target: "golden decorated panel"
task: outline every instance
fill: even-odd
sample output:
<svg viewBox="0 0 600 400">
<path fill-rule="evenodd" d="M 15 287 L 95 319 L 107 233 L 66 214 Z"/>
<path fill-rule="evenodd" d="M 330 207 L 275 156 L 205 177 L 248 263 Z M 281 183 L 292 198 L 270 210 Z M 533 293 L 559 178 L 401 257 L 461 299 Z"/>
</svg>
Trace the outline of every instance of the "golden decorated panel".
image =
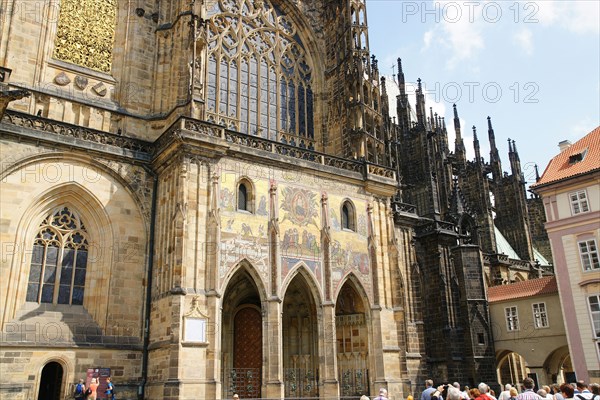
<svg viewBox="0 0 600 400">
<path fill-rule="evenodd" d="M 114 44 L 117 5 L 115 0 L 61 0 L 60 5 L 60 12 L 55 41 L 54 58 L 106 73 L 110 73 L 112 60 L 113 42 Z"/>
</svg>

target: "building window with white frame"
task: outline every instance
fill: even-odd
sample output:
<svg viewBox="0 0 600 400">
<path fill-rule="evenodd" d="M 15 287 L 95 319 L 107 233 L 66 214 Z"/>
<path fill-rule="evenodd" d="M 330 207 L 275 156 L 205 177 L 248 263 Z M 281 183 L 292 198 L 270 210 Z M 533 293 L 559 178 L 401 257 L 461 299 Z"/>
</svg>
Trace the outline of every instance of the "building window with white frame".
<svg viewBox="0 0 600 400">
<path fill-rule="evenodd" d="M 586 191 L 584 190 L 579 191 L 570 193 L 569 196 L 571 204 L 572 214 L 575 215 L 581 213 L 590 212 Z"/>
<path fill-rule="evenodd" d="M 596 270 L 600 269 L 600 264 L 598 252 L 597 244 L 595 239 L 589 239 L 587 240 L 581 241 L 578 243 L 581 260 L 584 271 Z"/>
<path fill-rule="evenodd" d="M 593 295 L 588 297 L 589 308 L 592 321 L 595 338 L 600 338 L 600 295 Z"/>
<path fill-rule="evenodd" d="M 511 307 L 506 307 L 505 309 L 505 313 L 507 328 L 508 331 L 515 331 L 519 330 L 518 316 L 517 312 L 517 308 L 518 307 L 515 306 Z"/>
<path fill-rule="evenodd" d="M 535 328 L 545 328 L 549 327 L 548 317 L 545 303 L 534 303 L 532 306 L 533 310 L 533 314 L 534 324 Z"/>
</svg>

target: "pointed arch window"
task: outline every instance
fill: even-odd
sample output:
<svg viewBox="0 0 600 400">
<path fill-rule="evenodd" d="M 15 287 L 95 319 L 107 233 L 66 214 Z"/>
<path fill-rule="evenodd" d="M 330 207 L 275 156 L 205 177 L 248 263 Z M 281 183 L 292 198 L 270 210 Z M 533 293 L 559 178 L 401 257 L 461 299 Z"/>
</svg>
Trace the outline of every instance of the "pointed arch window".
<svg viewBox="0 0 600 400">
<path fill-rule="evenodd" d="M 85 226 L 78 215 L 67 207 L 62 207 L 48 215 L 41 224 L 37 232 L 33 245 L 30 269 L 27 288 L 26 301 L 44 303 L 82 305 L 84 296 L 89 247 L 88 236 Z"/>
<path fill-rule="evenodd" d="M 356 230 L 356 223 L 355 212 L 353 204 L 349 201 L 345 201 L 342 205 L 341 212 L 342 225 L 342 229 L 354 231 Z"/>
<path fill-rule="evenodd" d="M 248 179 L 244 178 L 239 181 L 237 188 L 237 210 L 242 211 L 253 212 L 253 203 L 254 196 L 252 183 Z"/>
<path fill-rule="evenodd" d="M 310 55 L 303 44 L 297 26 L 270 1 L 232 0 L 217 0 L 208 11 L 208 57 L 206 103 L 208 120 L 235 127 L 242 133 L 259 136 L 272 140 L 280 140 L 284 134 L 314 140 L 313 76 Z M 294 141 L 300 143 L 299 138 Z"/>
<path fill-rule="evenodd" d="M 238 188 L 238 210 L 248 211 L 248 205 L 247 198 L 248 192 L 245 184 L 241 182 Z"/>
</svg>

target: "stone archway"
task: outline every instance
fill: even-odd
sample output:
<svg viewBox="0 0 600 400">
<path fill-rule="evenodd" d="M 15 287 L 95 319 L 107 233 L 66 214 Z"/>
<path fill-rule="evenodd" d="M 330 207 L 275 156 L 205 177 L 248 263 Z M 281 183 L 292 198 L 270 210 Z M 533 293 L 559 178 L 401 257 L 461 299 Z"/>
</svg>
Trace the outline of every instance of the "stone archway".
<svg viewBox="0 0 600 400">
<path fill-rule="evenodd" d="M 518 353 L 511 351 L 505 351 L 499 353 L 497 357 L 497 374 L 499 383 L 502 385 L 509 383 L 514 384 L 520 383 L 526 377 L 530 371 L 524 358 Z"/>
<path fill-rule="evenodd" d="M 262 386 L 262 353 L 263 345 L 261 301 L 259 291 L 251 275 L 244 269 L 240 269 L 231 279 L 223 296 L 222 325 L 222 356 L 223 398 L 231 398 L 236 393 L 242 398 L 260 398 Z"/>
<path fill-rule="evenodd" d="M 568 346 L 562 346 L 549 353 L 549 354 L 544 362 L 544 371 L 547 371 L 547 375 L 546 380 L 550 382 L 554 382 L 559 384 L 573 382 L 567 378 L 574 376 L 574 372 L 569 351 Z"/>
<path fill-rule="evenodd" d="M 63 380 L 63 367 L 57 362 L 52 361 L 48 363 L 43 367 L 40 380 L 38 395 L 37 400 L 60 400 Z"/>
<path fill-rule="evenodd" d="M 299 398 L 318 397 L 319 368 L 318 349 L 318 328 L 316 304 L 307 282 L 302 274 L 298 273 L 291 281 L 286 291 L 283 306 L 283 356 L 285 397 Z"/>
<path fill-rule="evenodd" d="M 368 350 L 369 346 L 366 309 L 363 300 L 349 279 L 344 283 L 337 297 L 335 312 L 336 318 L 336 350 L 340 391 L 341 396 L 360 396 L 369 394 L 369 387 Z"/>
</svg>

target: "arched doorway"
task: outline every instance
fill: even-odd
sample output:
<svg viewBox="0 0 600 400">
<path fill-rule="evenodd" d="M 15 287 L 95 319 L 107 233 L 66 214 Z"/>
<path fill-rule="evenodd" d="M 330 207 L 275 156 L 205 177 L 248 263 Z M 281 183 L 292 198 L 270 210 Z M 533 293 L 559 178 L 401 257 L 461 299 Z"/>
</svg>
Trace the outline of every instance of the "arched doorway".
<svg viewBox="0 0 600 400">
<path fill-rule="evenodd" d="M 343 286 L 338 295 L 335 311 L 336 317 L 336 352 L 338 364 L 338 377 L 340 384 L 340 393 L 342 397 L 348 396 L 353 397 L 369 394 L 368 345 L 368 333 L 364 303 L 351 282 L 347 281 Z"/>
<path fill-rule="evenodd" d="M 38 396 L 38 400 L 59 400 L 61 392 L 63 379 L 63 367 L 57 362 L 50 362 L 43 367 L 40 382 Z"/>
<path fill-rule="evenodd" d="M 223 299 L 222 324 L 222 332 L 223 398 L 230 398 L 237 393 L 242 399 L 261 398 L 262 374 L 262 324 L 261 301 L 258 289 L 253 279 L 246 270 L 240 270 L 232 278 L 229 283 Z"/>
<path fill-rule="evenodd" d="M 544 363 L 544 369 L 547 373 L 546 382 L 555 382 L 559 384 L 576 381 L 573 378 L 575 375 L 570 356 L 568 346 L 565 345 L 558 348 L 551 352 L 547 357 Z"/>
<path fill-rule="evenodd" d="M 319 372 L 318 367 L 318 328 L 316 307 L 314 298 L 303 275 L 298 273 L 290 283 L 286 292 L 283 304 L 283 355 L 285 396 L 295 398 L 318 397 Z"/>
<path fill-rule="evenodd" d="M 524 358 L 518 353 L 511 351 L 500 352 L 497 358 L 498 362 L 497 373 L 500 385 L 504 385 L 509 383 L 514 385 L 520 383 L 523 379 L 527 377 L 530 371 Z"/>
</svg>

